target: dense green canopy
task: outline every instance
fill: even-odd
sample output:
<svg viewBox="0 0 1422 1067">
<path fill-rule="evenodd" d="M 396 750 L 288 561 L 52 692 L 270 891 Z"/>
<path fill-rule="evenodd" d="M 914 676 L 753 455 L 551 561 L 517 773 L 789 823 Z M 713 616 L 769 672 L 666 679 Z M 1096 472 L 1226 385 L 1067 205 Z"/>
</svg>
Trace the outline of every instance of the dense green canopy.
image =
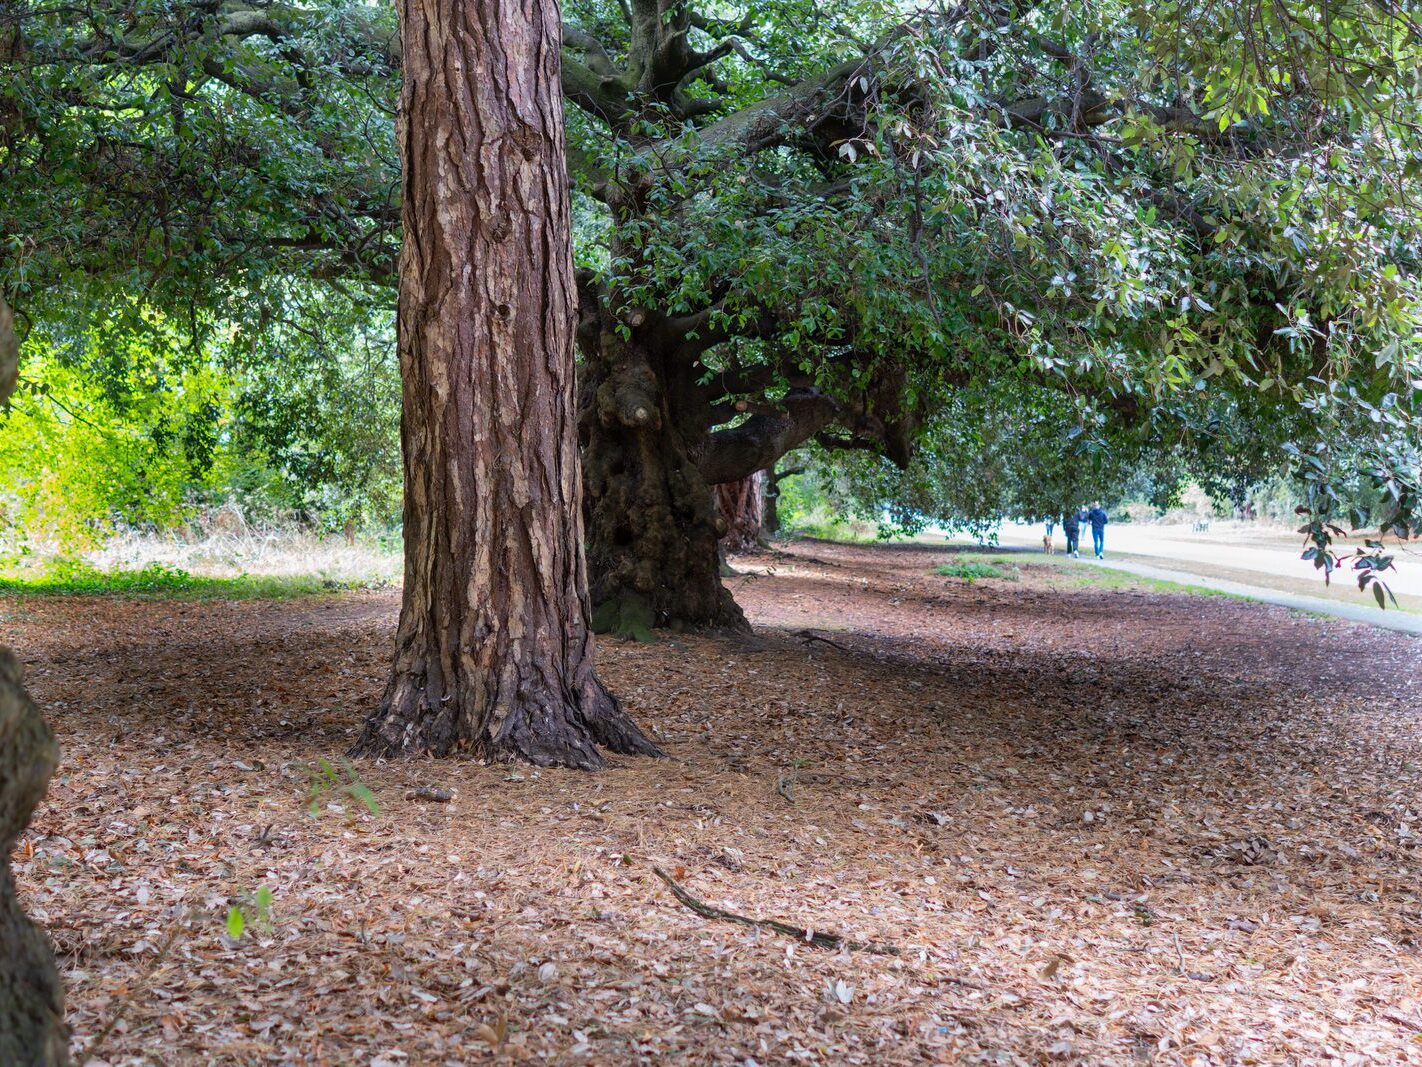
<svg viewBox="0 0 1422 1067">
<path fill-rule="evenodd" d="M 1002 464 L 1002 485 L 1050 478 L 1046 455 L 1094 455 L 1114 471 L 1156 455 L 1189 455 L 1204 477 L 1223 451 L 1247 466 L 1294 446 L 1319 519 L 1341 516 L 1333 498 L 1377 506 L 1366 521 L 1398 533 L 1419 530 L 1417 416 L 1422 394 L 1418 125 L 1422 30 L 1405 8 L 1377 2 L 1229 2 L 965 5 L 910 14 L 873 0 L 776 4 L 574 0 L 565 7 L 564 81 L 578 209 L 588 442 L 595 458 L 609 455 L 598 437 L 655 401 L 703 485 L 739 478 L 806 444 L 871 452 L 903 466 L 922 448 L 940 486 Z M 96 316 L 141 333 L 155 323 L 206 358 L 283 367 L 298 321 L 323 336 L 309 351 L 340 349 L 387 317 L 399 224 L 392 116 L 400 61 L 390 13 L 363 3 L 124 2 L 72 11 L 22 0 L 0 15 L 1 286 L 29 326 L 87 369 L 111 362 L 89 350 Z M 953 495 L 966 520 L 1002 509 L 1001 487 Z M 626 493 L 594 462 L 591 505 L 625 510 Z M 988 439 L 1020 440 L 1022 425 L 1038 426 L 1043 447 L 991 449 Z M 342 311 L 315 323 L 295 310 L 315 303 Z M 274 408 L 253 417 L 254 428 L 290 421 Z"/>
</svg>

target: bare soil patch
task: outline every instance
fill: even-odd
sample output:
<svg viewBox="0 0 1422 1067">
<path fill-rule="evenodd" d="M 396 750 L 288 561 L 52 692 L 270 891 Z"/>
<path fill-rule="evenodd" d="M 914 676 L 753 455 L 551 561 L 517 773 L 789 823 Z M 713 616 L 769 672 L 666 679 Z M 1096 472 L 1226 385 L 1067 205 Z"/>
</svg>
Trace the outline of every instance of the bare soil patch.
<svg viewBox="0 0 1422 1067">
<path fill-rule="evenodd" d="M 1422 846 L 1422 645 L 1406 637 L 1220 598 L 1081 588 L 1062 569 L 1021 564 L 1018 581 L 936 578 L 945 549 L 807 544 L 740 559 L 732 585 L 757 629 L 747 640 L 674 635 L 652 645 L 601 643 L 602 674 L 673 758 L 629 762 L 597 775 L 455 761 L 356 764 L 381 812 L 330 792 L 308 813 L 309 765 L 343 753 L 385 680 L 399 598 L 391 591 L 282 602 L 196 603 L 31 598 L 0 603 L 0 619 L 63 746 L 62 768 L 21 849 L 17 870 L 29 910 L 48 926 L 60 951 L 78 1047 L 122 1011 L 99 1055 L 110 1064 L 445 1064 L 483 1061 L 755 1063 L 1278 1063 L 1422 1062 Z M 903 949 L 900 956 L 830 950 L 694 913 L 671 897 L 654 864 L 710 906 Z M 261 884 L 274 892 L 273 927 L 225 938 L 228 906 Z"/>
</svg>

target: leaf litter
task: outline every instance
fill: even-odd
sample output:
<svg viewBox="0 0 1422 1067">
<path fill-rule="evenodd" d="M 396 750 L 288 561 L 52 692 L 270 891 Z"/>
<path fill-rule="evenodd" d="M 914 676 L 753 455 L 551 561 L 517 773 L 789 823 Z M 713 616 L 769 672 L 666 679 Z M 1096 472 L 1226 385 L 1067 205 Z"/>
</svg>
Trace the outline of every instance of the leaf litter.
<svg viewBox="0 0 1422 1067">
<path fill-rule="evenodd" d="M 601 775 L 446 761 L 341 762 L 362 716 L 380 696 L 399 600 L 388 591 L 279 602 L 171 603 L 47 599 L 5 604 L 7 633 L 62 744 L 62 766 L 15 859 L 26 907 L 50 932 L 62 961 L 76 1054 L 107 1064 L 738 1063 L 1422 1063 L 1422 848 L 1422 655 L 1415 639 L 1255 604 L 1123 588 L 1081 589 L 1056 568 L 1024 563 L 1017 582 L 961 584 L 931 574 L 944 550 L 808 543 L 739 559 L 733 586 L 757 628 L 753 637 L 668 636 L 652 645 L 599 642 L 599 671 L 673 758 L 621 761 Z M 656 866 L 707 908 L 902 951 L 892 956 L 820 948 L 763 928 L 706 918 L 669 897 Z M 227 920 L 260 898 L 266 913 L 233 936 Z"/>
</svg>

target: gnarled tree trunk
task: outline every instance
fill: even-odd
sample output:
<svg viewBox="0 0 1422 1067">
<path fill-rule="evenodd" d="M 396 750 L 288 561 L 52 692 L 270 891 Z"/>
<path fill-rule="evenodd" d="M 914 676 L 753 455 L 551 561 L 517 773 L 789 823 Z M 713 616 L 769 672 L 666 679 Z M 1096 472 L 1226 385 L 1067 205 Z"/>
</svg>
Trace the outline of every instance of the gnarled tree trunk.
<svg viewBox="0 0 1422 1067">
<path fill-rule="evenodd" d="M 765 472 L 758 471 L 748 477 L 735 482 L 718 484 L 715 489 L 718 512 L 726 527 L 721 543 L 722 548 L 729 552 L 751 551 L 760 546 L 765 514 Z"/>
<path fill-rule="evenodd" d="M 595 629 L 644 640 L 652 627 L 731 630 L 749 629 L 743 613 L 721 583 L 718 541 L 723 529 L 714 506 L 711 488 L 701 475 L 662 380 L 666 370 L 653 368 L 656 354 L 605 330 L 584 368 L 582 427 L 588 519 L 588 548 Z"/>
<path fill-rule="evenodd" d="M 63 1019 L 62 989 L 50 946 L 44 934 L 26 918 L 16 898 L 9 853 L 24 830 L 36 805 L 42 799 L 58 759 L 57 745 L 39 711 L 22 686 L 20 666 L 10 650 L 0 647 L 0 1063 L 20 1067 L 51 1067 L 67 1063 L 67 1033 Z M 0 402 L 10 395 L 17 377 L 18 351 L 8 307 L 0 299 Z"/>
<path fill-rule="evenodd" d="M 658 754 L 594 674 L 579 502 L 579 464 L 573 394 L 574 290 L 559 71 L 559 8 L 554 0 L 499 5 L 453 0 L 401 0 L 404 75 L 399 132 L 404 187 L 398 333 L 404 398 L 402 438 L 405 460 L 405 583 L 394 667 L 382 703 L 368 721 L 355 751 L 362 754 L 471 752 L 487 758 L 591 768 L 603 763 L 595 744 L 623 753 Z"/>
</svg>

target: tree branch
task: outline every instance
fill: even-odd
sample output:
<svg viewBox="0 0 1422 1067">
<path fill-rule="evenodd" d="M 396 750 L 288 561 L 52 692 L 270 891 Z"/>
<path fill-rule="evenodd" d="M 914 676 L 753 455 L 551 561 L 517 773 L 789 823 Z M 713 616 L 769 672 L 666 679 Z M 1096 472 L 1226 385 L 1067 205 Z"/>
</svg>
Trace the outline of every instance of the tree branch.
<svg viewBox="0 0 1422 1067">
<path fill-rule="evenodd" d="M 784 399 L 785 412 L 779 415 L 756 414 L 737 426 L 713 432 L 696 461 L 698 468 L 709 485 L 738 481 L 758 471 L 772 466 L 780 457 L 807 441 L 834 420 L 838 407 L 831 398 L 815 389 L 792 389 Z"/>
</svg>

